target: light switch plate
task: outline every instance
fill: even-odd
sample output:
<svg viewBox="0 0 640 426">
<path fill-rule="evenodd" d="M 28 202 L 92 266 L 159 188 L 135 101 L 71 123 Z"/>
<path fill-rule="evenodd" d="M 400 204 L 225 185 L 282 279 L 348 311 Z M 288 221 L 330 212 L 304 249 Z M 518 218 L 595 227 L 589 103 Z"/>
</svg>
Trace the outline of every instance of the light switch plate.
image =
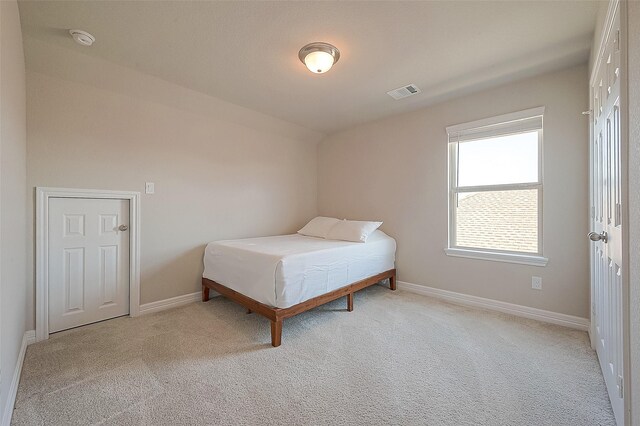
<svg viewBox="0 0 640 426">
<path fill-rule="evenodd" d="M 145 185 L 145 193 L 148 194 L 154 194 L 155 192 L 155 184 L 152 182 L 146 182 Z"/>
</svg>

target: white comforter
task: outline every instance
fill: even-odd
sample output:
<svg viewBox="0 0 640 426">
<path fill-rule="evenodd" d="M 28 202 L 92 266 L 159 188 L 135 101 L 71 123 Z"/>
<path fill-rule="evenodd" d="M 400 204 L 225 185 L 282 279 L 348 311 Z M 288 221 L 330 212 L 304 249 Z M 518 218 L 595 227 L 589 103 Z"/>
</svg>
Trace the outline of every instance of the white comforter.
<svg viewBox="0 0 640 426">
<path fill-rule="evenodd" d="M 357 243 L 309 237 L 298 234 L 213 242 L 206 246 L 204 258 L 204 277 L 217 282 L 260 302 L 277 308 L 286 308 L 368 277 L 394 268 L 396 244 L 395 240 L 378 229 L 370 235 L 366 243 Z"/>
</svg>

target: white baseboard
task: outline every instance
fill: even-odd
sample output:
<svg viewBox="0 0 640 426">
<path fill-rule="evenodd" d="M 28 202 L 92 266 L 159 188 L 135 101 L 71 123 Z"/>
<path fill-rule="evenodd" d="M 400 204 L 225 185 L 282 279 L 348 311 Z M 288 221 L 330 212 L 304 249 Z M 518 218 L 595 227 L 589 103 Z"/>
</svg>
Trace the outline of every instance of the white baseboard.
<svg viewBox="0 0 640 426">
<path fill-rule="evenodd" d="M 189 294 L 183 295 L 167 299 L 144 304 L 140 306 L 140 315 L 143 315 L 161 311 L 188 304 L 201 300 L 201 292 L 196 292 Z"/>
<path fill-rule="evenodd" d="M 5 410 L 2 416 L 2 420 L 0 424 L 3 426 L 10 426 L 12 416 L 22 369 L 27 346 L 35 342 L 35 330 L 29 330 L 24 333 L 19 354 L 14 371 L 7 398 Z"/>
<path fill-rule="evenodd" d="M 505 313 L 521 317 L 564 326 L 588 332 L 590 331 L 590 323 L 589 319 L 575 316 L 558 313 L 530 307 L 474 296 L 405 282 L 399 281 L 398 280 L 398 288 L 403 290 L 444 300 L 456 304 L 481 308 Z"/>
</svg>

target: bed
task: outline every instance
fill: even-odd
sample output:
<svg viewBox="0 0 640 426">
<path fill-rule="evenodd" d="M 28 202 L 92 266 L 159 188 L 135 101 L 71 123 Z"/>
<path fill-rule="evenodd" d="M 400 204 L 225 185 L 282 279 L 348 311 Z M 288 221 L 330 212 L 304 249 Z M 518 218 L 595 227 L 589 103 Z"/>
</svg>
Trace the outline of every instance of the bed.
<svg viewBox="0 0 640 426">
<path fill-rule="evenodd" d="M 274 347 L 280 346 L 283 320 L 323 304 L 347 296 L 347 311 L 353 311 L 354 292 L 387 279 L 392 290 L 396 289 L 395 253 L 396 241 L 381 231 L 377 230 L 370 235 L 365 243 L 331 240 L 297 234 L 212 242 L 206 246 L 204 257 L 204 270 L 202 282 L 202 301 L 209 301 L 209 291 L 213 290 L 245 307 L 250 311 L 262 315 L 271 320 L 271 342 Z"/>
</svg>

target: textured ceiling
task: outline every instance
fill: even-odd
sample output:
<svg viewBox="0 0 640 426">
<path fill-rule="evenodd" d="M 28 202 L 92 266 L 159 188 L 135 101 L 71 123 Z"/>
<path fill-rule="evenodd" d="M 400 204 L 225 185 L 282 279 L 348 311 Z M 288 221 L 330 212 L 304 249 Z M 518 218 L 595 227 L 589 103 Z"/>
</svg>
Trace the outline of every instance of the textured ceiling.
<svg viewBox="0 0 640 426">
<path fill-rule="evenodd" d="M 586 62 L 599 5 L 594 2 L 533 1 L 366 2 L 311 2 L 67 1 L 23 1 L 19 3 L 24 36 L 86 53 L 249 108 L 319 131 L 327 133 L 386 116 L 415 109 L 482 88 L 534 74 Z M 329 41 L 341 50 L 341 59 L 328 74 L 314 75 L 296 58 L 299 48 L 312 41 Z M 390 90 L 413 82 L 422 89 L 422 93 L 396 102 L 385 93 Z M 97 37 L 96 43 L 89 48 L 76 45 L 66 31 L 72 28 L 85 30 Z M 38 52 L 25 43 L 27 66 Z"/>
</svg>

